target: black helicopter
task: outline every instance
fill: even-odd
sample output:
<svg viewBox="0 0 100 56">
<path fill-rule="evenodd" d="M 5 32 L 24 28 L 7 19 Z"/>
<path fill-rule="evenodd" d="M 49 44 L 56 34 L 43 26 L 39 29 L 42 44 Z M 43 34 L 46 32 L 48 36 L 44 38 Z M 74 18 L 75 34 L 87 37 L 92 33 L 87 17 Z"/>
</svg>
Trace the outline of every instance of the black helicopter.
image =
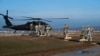
<svg viewBox="0 0 100 56">
<path fill-rule="evenodd" d="M 48 20 L 45 20 L 41 18 L 25 17 L 25 16 L 23 16 L 24 18 L 29 18 L 29 19 L 23 19 L 23 20 L 34 20 L 30 22 L 27 22 L 28 23 L 22 24 L 22 25 L 14 25 L 12 24 L 9 19 L 12 19 L 13 20 L 14 18 L 8 16 L 8 10 L 6 11 L 6 15 L 3 14 L 0 14 L 1 16 L 3 16 L 4 19 L 6 24 L 5 26 L 3 26 L 3 28 L 10 28 L 10 29 L 14 29 L 14 30 L 30 30 L 30 24 L 33 24 L 34 25 L 33 29 L 34 28 L 33 31 L 35 31 L 35 25 L 39 25 L 40 24 L 45 26 L 49 25 L 48 23 L 44 22 L 44 21 L 51 22 L 51 21 Z M 69 18 L 62 18 L 62 19 L 69 19 Z M 43 21 L 44 20 L 44 21 Z"/>
</svg>

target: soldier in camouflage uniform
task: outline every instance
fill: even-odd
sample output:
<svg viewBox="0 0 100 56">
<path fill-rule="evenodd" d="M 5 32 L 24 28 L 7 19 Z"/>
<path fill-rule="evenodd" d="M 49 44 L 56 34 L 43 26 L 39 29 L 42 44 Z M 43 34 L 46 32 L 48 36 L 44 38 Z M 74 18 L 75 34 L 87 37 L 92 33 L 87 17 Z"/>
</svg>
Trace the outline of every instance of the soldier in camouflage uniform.
<svg viewBox="0 0 100 56">
<path fill-rule="evenodd" d="M 34 26 L 33 23 L 30 23 L 29 27 L 30 29 L 30 34 L 34 34 L 33 33 Z"/>
<path fill-rule="evenodd" d="M 35 30 L 37 35 L 39 35 L 39 25 L 35 25 Z"/>
<path fill-rule="evenodd" d="M 41 31 L 42 25 L 39 25 L 39 33 L 41 36 L 42 29 Z"/>
<path fill-rule="evenodd" d="M 47 37 L 50 36 L 50 32 L 51 28 L 48 24 L 46 27 L 46 35 Z"/>
<path fill-rule="evenodd" d="M 43 25 L 41 25 L 40 30 L 41 36 L 44 35 L 45 30 L 45 26 Z"/>
<path fill-rule="evenodd" d="M 34 26 L 32 22 L 30 25 L 30 30 L 32 31 Z"/>
<path fill-rule="evenodd" d="M 42 25 L 39 23 L 38 27 L 39 31 L 39 35 L 41 35 L 42 31 Z"/>
<path fill-rule="evenodd" d="M 93 28 L 92 27 L 88 27 L 87 31 L 88 29 L 87 37 L 87 41 L 93 41 L 92 36 Z"/>
<path fill-rule="evenodd" d="M 68 32 L 68 28 L 69 29 L 68 25 L 64 24 L 63 32 L 65 36 Z"/>
<path fill-rule="evenodd" d="M 81 39 L 85 39 L 86 29 L 83 25 L 83 28 L 82 28 L 80 36 L 83 38 Z"/>
</svg>

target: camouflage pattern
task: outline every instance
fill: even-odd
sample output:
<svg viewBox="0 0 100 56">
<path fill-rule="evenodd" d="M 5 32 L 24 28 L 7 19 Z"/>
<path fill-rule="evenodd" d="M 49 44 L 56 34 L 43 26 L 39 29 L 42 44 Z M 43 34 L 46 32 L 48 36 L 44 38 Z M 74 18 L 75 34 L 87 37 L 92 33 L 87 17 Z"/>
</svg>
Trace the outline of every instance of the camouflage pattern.
<svg viewBox="0 0 100 56">
<path fill-rule="evenodd" d="M 93 28 L 92 28 L 88 26 L 87 27 L 83 27 L 82 32 L 81 30 L 81 35 L 82 39 L 86 39 L 88 41 L 92 41 L 92 36 Z"/>
<path fill-rule="evenodd" d="M 85 39 L 87 39 L 88 33 L 88 29 L 89 28 L 85 27 L 84 35 Z"/>
<path fill-rule="evenodd" d="M 32 22 L 29 26 L 30 34 L 30 35 L 34 33 L 33 32 L 34 26 Z"/>
<path fill-rule="evenodd" d="M 68 28 L 69 29 L 68 25 L 64 24 L 63 31 L 63 32 L 65 36 L 68 32 Z"/>
<path fill-rule="evenodd" d="M 82 28 L 80 36 L 83 38 L 81 39 L 85 39 L 85 30 L 86 32 L 84 25 L 83 28 Z"/>
<path fill-rule="evenodd" d="M 44 35 L 45 31 L 45 26 L 43 25 L 40 26 L 40 31 L 41 35 Z"/>
<path fill-rule="evenodd" d="M 39 35 L 39 25 L 35 25 L 35 30 L 37 35 Z"/>
<path fill-rule="evenodd" d="M 87 39 L 87 41 L 93 41 L 92 37 L 93 29 L 94 28 L 88 27 Z"/>
<path fill-rule="evenodd" d="M 30 30 L 32 31 L 34 28 L 34 26 L 32 22 L 30 25 Z"/>
<path fill-rule="evenodd" d="M 81 36 L 83 39 L 87 39 L 88 34 L 87 36 L 88 32 L 88 31 L 87 27 L 83 27 L 82 31 L 81 32 Z"/>
<path fill-rule="evenodd" d="M 48 24 L 48 26 L 46 26 L 46 36 L 50 36 L 50 32 L 51 28 Z"/>
</svg>

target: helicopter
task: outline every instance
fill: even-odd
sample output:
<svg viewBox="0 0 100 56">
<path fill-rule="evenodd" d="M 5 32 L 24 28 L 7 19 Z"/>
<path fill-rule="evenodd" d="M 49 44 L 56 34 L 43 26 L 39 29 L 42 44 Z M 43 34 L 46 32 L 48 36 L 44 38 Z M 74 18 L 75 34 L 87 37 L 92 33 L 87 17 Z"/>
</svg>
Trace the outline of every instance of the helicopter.
<svg viewBox="0 0 100 56">
<path fill-rule="evenodd" d="M 43 18 L 37 18 L 22 16 L 25 18 L 29 18 L 27 19 L 21 19 L 24 20 L 33 20 L 31 22 L 27 22 L 24 24 L 18 25 L 14 25 L 10 22 L 9 18 L 10 19 L 14 20 L 15 19 L 9 16 L 8 15 L 8 11 L 7 9 L 6 14 L 7 15 L 1 14 L 0 13 L 1 17 L 2 15 L 5 21 L 5 23 L 6 25 L 2 27 L 4 28 L 8 28 L 16 30 L 30 30 L 30 24 L 33 24 L 34 25 L 33 30 L 34 32 L 35 30 L 35 25 L 39 25 L 40 24 L 45 26 L 45 28 L 48 24 L 51 28 L 50 24 L 49 24 L 43 21 L 51 22 L 52 22 L 52 21 L 41 19 Z M 70 19 L 68 18 L 61 18 L 64 19 Z"/>
</svg>

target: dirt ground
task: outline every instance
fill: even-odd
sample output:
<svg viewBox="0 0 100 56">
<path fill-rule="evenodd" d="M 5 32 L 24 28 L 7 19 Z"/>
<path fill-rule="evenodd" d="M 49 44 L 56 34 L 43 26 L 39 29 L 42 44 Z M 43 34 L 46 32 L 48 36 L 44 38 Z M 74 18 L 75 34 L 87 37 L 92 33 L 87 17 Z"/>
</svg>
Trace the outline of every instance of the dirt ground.
<svg viewBox="0 0 100 56">
<path fill-rule="evenodd" d="M 90 48 L 90 47 L 96 46 L 96 45 L 99 45 L 99 42 L 100 42 L 100 32 L 95 32 L 93 33 L 93 39 L 97 44 L 94 45 L 94 44 L 91 44 L 91 42 L 79 42 L 79 40 L 81 37 L 80 37 L 80 33 L 79 33 L 78 32 L 76 33 L 77 32 L 69 33 L 69 36 L 72 37 L 72 40 L 69 41 L 67 41 L 68 42 L 64 41 L 64 36 L 58 34 L 58 35 L 53 35 L 51 37 L 36 37 L 36 36 L 6 36 L 6 37 L 0 36 L 0 41 L 2 41 L 2 40 L 15 40 L 15 41 L 40 41 L 43 42 L 43 41 L 45 42 L 44 40 L 51 41 L 51 40 L 47 40 L 47 38 L 50 38 L 50 39 L 56 39 L 62 41 L 62 42 L 66 42 L 67 44 L 72 44 L 72 46 L 66 46 L 61 48 L 55 48 L 55 49 L 53 48 L 54 49 L 44 50 L 44 51 L 38 51 L 38 52 L 29 52 L 29 53 L 22 53 L 22 54 L 19 54 L 15 56 L 50 56 L 54 54 L 58 54 L 58 53 L 70 52 L 75 50 L 85 49 L 85 48 Z M 73 44 L 75 42 L 75 44 Z M 78 43 L 77 45 L 76 43 Z M 1 55 L 2 53 L 0 53 Z M 53 40 L 56 41 L 56 40 Z M 1 49 L 2 49 L 2 46 Z M 59 45 L 58 45 L 59 46 Z M 1 52 L 1 51 L 0 51 Z M 9 56 L 9 55 L 8 56 Z M 12 56 L 13 56 L 13 55 Z"/>
</svg>

